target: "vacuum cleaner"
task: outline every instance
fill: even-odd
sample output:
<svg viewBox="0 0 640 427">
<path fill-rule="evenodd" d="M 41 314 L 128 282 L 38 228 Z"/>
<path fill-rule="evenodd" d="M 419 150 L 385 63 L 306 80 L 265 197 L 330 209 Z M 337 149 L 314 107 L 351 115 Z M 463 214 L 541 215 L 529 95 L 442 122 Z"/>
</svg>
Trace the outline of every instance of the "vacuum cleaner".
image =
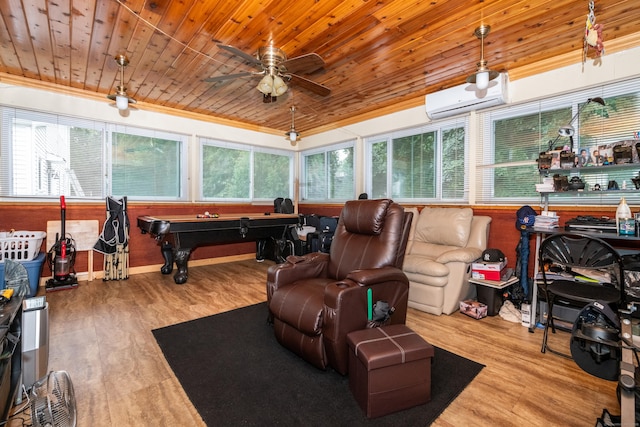
<svg viewBox="0 0 640 427">
<path fill-rule="evenodd" d="M 74 267 L 76 251 L 74 239 L 66 236 L 65 226 L 66 218 L 66 204 L 64 196 L 60 196 L 61 212 L 61 230 L 60 234 L 56 234 L 56 241 L 48 253 L 47 259 L 50 267 L 53 273 L 53 277 L 47 280 L 45 287 L 45 291 L 52 291 L 68 289 L 77 287 L 78 283 Z"/>
</svg>

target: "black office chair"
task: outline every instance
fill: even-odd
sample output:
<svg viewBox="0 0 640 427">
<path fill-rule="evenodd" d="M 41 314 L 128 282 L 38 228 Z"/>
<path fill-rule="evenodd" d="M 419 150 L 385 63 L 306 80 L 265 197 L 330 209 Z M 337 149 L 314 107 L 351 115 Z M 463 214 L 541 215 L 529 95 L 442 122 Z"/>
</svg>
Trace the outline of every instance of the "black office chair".
<svg viewBox="0 0 640 427">
<path fill-rule="evenodd" d="M 613 247 L 601 239 L 574 233 L 560 233 L 549 236 L 540 244 L 539 257 L 543 281 L 541 285 L 547 302 L 548 311 L 545 325 L 541 351 L 545 354 L 546 350 L 571 359 L 570 355 L 550 348 L 547 343 L 548 331 L 556 332 L 555 320 L 573 323 L 572 320 L 563 319 L 554 314 L 554 304 L 559 303 L 580 309 L 595 301 L 609 305 L 615 313 L 625 300 L 624 283 L 624 271 L 621 257 Z M 572 325 L 567 330 L 571 331 Z"/>
</svg>

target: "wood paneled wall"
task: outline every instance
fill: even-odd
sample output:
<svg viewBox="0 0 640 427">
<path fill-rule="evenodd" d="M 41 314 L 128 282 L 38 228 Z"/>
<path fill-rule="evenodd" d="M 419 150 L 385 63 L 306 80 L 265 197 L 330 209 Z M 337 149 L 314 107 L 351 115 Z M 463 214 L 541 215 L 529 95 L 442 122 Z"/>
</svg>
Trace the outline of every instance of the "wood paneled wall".
<svg viewBox="0 0 640 427">
<path fill-rule="evenodd" d="M 198 214 L 206 211 L 221 213 L 260 213 L 273 210 L 271 205 L 231 204 L 159 204 L 129 203 L 128 214 L 131 223 L 130 236 L 130 266 L 135 267 L 162 264 L 163 260 L 158 244 L 148 235 L 143 235 L 137 227 L 136 218 L 142 215 Z M 0 203 L 0 230 L 24 230 L 45 231 L 47 220 L 60 220 L 60 204 L 48 203 Z M 520 207 L 485 207 L 473 206 L 474 213 L 478 215 L 487 215 L 492 217 L 488 247 L 501 249 L 508 258 L 510 267 L 515 267 L 516 257 L 515 250 L 521 235 L 515 227 L 516 210 Z M 247 254 L 255 252 L 255 242 L 199 247 L 191 255 L 192 260 Z M 106 217 L 105 204 L 76 203 L 67 200 L 66 220 L 98 219 L 102 227 Z M 614 216 L 616 208 L 590 208 L 580 209 L 573 207 L 556 209 L 561 219 L 561 226 L 567 219 L 586 214 L 597 216 L 605 215 Z M 304 214 L 313 213 L 320 215 L 340 215 L 341 205 L 302 204 L 299 208 L 299 212 Z M 87 271 L 87 253 L 78 253 L 75 267 L 78 272 Z M 94 253 L 94 271 L 100 271 L 104 268 L 102 254 Z M 49 267 L 45 264 L 42 275 L 51 275 Z M 41 249 L 46 252 L 45 243 Z M 532 206 L 538 211 L 538 206 Z"/>
</svg>

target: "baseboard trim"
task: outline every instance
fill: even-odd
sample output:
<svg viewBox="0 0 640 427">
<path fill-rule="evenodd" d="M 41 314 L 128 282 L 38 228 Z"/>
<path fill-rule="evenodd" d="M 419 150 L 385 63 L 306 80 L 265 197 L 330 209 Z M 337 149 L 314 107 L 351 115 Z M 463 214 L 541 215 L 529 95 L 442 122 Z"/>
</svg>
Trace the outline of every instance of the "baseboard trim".
<svg viewBox="0 0 640 427">
<path fill-rule="evenodd" d="M 194 260 L 189 261 L 189 267 L 194 267 L 219 264 L 231 262 L 255 259 L 255 253 L 249 253 L 237 255 L 211 258 Z M 148 265 L 129 268 L 129 275 L 140 274 L 154 272 L 159 272 L 163 264 L 157 264 L 153 265 Z M 89 272 L 78 272 L 76 276 L 79 282 L 82 281 L 88 282 Z M 103 279 L 104 275 L 104 271 L 94 271 L 94 281 Z M 46 283 L 51 277 L 40 277 L 39 287 L 44 287 Z"/>
</svg>

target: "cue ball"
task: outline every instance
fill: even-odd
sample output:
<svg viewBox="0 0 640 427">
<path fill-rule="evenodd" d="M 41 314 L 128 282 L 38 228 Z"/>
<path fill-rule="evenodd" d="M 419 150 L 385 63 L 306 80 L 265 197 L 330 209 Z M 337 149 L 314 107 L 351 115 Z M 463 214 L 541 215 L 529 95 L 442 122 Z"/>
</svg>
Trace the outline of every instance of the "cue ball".
<svg viewBox="0 0 640 427">
<path fill-rule="evenodd" d="M 209 216 L 211 214 L 207 211 L 205 211 L 204 215 L 207 216 Z"/>
</svg>

